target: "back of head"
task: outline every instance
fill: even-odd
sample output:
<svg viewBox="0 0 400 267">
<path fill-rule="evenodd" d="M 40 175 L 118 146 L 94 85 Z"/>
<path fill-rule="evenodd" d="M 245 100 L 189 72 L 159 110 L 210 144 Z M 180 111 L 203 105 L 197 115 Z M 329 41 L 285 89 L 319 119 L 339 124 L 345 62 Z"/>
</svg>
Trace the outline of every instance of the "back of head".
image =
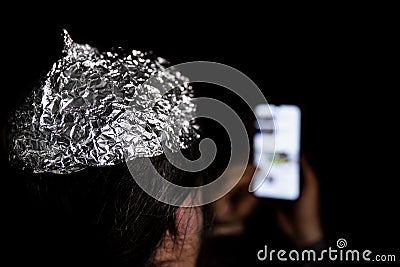
<svg viewBox="0 0 400 267">
<path fill-rule="evenodd" d="M 78 263 L 100 266 L 143 266 L 151 261 L 157 247 L 167 231 L 175 233 L 175 214 L 177 207 L 162 203 L 150 196 L 140 188 L 132 177 L 126 165 L 122 163 L 117 166 L 88 168 L 76 173 L 66 175 L 50 174 L 33 174 L 13 168 L 8 178 L 19 180 L 22 199 L 20 197 L 21 208 L 18 212 L 21 216 L 18 229 L 24 247 L 19 250 L 23 259 L 39 263 L 48 263 L 53 266 L 68 265 Z M 163 155 L 151 159 L 157 171 L 165 173 L 165 178 L 174 183 L 189 186 L 195 186 L 198 182 L 198 178 L 174 168 Z M 145 179 L 146 172 L 144 168 L 143 173 Z M 181 196 L 183 202 L 185 196 Z"/>
<path fill-rule="evenodd" d="M 14 185 L 16 206 L 13 228 L 15 233 L 13 242 L 17 243 L 15 263 L 22 260 L 34 265 L 69 266 L 79 264 L 94 266 L 149 266 L 154 262 L 155 252 L 167 233 L 174 235 L 177 231 L 175 215 L 179 205 L 170 205 L 159 201 L 146 193 L 136 181 L 141 180 L 152 181 L 152 167 L 165 179 L 174 184 L 186 186 L 198 185 L 198 176 L 183 171 L 173 166 L 163 153 L 163 149 L 169 149 L 173 152 L 181 150 L 187 158 L 193 159 L 197 157 L 193 148 L 186 140 L 194 140 L 191 121 L 194 110 L 186 78 L 166 68 L 164 61 L 149 54 L 134 51 L 128 55 L 123 52 L 101 53 L 91 46 L 75 44 L 65 31 L 65 45 L 64 56 L 55 63 L 40 87 L 36 88 L 21 106 L 17 109 L 5 134 L 11 163 L 8 167 L 8 179 Z M 160 89 L 143 82 L 153 75 L 166 87 Z M 187 196 L 177 194 L 177 203 L 183 203 Z M 128 168 L 127 159 L 135 158 L 135 165 Z M 158 187 L 159 194 L 163 194 L 168 188 Z M 134 178 L 130 168 L 135 168 Z"/>
</svg>

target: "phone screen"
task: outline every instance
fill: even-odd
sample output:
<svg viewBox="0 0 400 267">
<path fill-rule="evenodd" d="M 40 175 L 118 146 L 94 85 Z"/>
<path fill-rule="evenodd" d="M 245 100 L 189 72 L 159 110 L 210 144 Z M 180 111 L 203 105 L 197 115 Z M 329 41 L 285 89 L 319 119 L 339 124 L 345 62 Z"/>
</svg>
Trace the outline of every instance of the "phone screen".
<svg viewBox="0 0 400 267">
<path fill-rule="evenodd" d="M 258 164 L 258 169 L 253 178 L 259 186 L 255 188 L 254 194 L 259 197 L 289 200 L 294 200 L 298 198 L 300 193 L 300 167 L 299 163 L 300 151 L 300 142 L 301 112 L 299 107 L 292 105 L 269 105 L 271 113 L 266 105 L 258 105 L 255 111 L 257 119 L 256 128 L 254 139 L 254 158 L 255 164 Z M 275 142 L 275 155 L 271 153 L 271 149 L 263 149 L 263 144 L 270 142 Z"/>
</svg>

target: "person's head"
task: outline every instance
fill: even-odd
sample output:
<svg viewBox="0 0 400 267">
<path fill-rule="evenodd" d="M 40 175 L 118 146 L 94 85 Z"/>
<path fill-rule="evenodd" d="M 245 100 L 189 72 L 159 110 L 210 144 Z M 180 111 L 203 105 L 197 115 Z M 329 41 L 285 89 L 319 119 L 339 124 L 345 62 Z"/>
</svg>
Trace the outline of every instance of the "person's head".
<svg viewBox="0 0 400 267">
<path fill-rule="evenodd" d="M 180 208 L 190 195 L 175 195 L 177 205 L 166 204 L 147 194 L 136 181 L 142 180 L 152 182 L 154 169 L 165 179 L 175 184 L 186 186 L 200 185 L 199 175 L 183 171 L 171 164 L 163 153 L 165 149 L 175 152 L 180 150 L 190 160 L 198 157 L 195 144 L 196 134 L 192 128 L 194 105 L 191 101 L 186 78 L 175 72 L 166 70 L 164 61 L 147 54 L 134 51 L 130 54 L 119 52 L 100 53 L 90 46 L 73 43 L 66 32 L 64 57 L 56 63 L 40 85 L 16 111 L 8 129 L 12 178 L 22 182 L 26 187 L 24 231 L 27 235 L 25 244 L 31 244 L 28 254 L 39 262 L 46 260 L 55 266 L 79 263 L 91 265 L 124 266 L 150 266 L 173 262 L 188 266 L 195 264 L 199 246 L 202 223 L 202 214 L 200 208 Z M 143 84 L 152 75 L 163 88 L 157 88 L 153 83 Z M 169 188 L 157 185 L 156 193 L 162 194 Z M 126 163 L 134 158 L 133 166 Z"/>
<path fill-rule="evenodd" d="M 18 179 L 26 184 L 26 215 L 24 224 L 26 237 L 25 242 L 31 245 L 26 253 L 41 261 L 52 261 L 56 265 L 78 261 L 88 264 L 115 266 L 146 266 L 155 263 L 174 261 L 184 261 L 186 266 L 195 262 L 200 244 L 200 237 L 202 226 L 202 214 L 200 208 L 181 208 L 162 203 L 150 196 L 139 187 L 124 162 L 118 165 L 106 167 L 93 167 L 71 174 L 34 174 L 13 168 L 13 179 Z M 176 184 L 187 186 L 199 185 L 199 177 L 182 171 L 173 166 L 163 154 L 150 159 L 158 173 L 165 173 L 164 178 Z M 152 179 L 146 176 L 147 170 L 137 166 L 143 174 L 143 179 Z M 185 155 L 193 157 L 192 149 L 188 149 Z M 177 196 L 183 200 L 186 196 Z"/>
</svg>

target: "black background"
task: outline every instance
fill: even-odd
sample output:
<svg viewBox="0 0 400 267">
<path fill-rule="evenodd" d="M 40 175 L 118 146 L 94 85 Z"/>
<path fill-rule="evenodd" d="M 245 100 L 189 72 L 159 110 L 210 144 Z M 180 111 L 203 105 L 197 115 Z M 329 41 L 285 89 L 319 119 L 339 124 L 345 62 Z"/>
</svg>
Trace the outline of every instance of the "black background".
<svg viewBox="0 0 400 267">
<path fill-rule="evenodd" d="M 344 237 L 352 247 L 375 249 L 384 253 L 398 253 L 398 205 L 399 201 L 398 172 L 398 137 L 396 128 L 398 124 L 397 100 L 393 93 L 398 89 L 398 80 L 393 84 L 396 63 L 394 50 L 396 32 L 392 28 L 394 21 L 390 15 L 379 17 L 372 13 L 356 9 L 346 14 L 336 13 L 328 16 L 325 9 L 313 17 L 305 14 L 292 17 L 283 10 L 278 16 L 271 18 L 272 10 L 258 12 L 246 10 L 236 13 L 226 10 L 211 15 L 204 11 L 195 15 L 193 10 L 172 14 L 165 11 L 155 13 L 152 8 L 127 8 L 127 14 L 118 15 L 123 6 L 109 8 L 105 5 L 99 13 L 93 12 L 93 19 L 85 16 L 84 11 L 70 13 L 67 20 L 55 19 L 51 12 L 29 17 L 17 15 L 2 24 L 3 62 L 1 109 L 1 119 L 3 123 L 20 95 L 31 89 L 39 77 L 50 68 L 52 63 L 60 57 L 62 48 L 61 29 L 66 28 L 77 42 L 90 44 L 104 50 L 117 46 L 145 51 L 150 50 L 174 63 L 199 60 L 215 61 L 229 65 L 248 75 L 263 91 L 270 102 L 300 104 L 304 110 L 306 124 L 303 133 L 303 150 L 316 170 L 321 183 L 321 201 L 323 225 L 330 240 Z M 15 199 L 13 191 L 7 188 L 9 182 L 5 179 L 4 187 L 5 205 L 12 210 Z"/>
</svg>

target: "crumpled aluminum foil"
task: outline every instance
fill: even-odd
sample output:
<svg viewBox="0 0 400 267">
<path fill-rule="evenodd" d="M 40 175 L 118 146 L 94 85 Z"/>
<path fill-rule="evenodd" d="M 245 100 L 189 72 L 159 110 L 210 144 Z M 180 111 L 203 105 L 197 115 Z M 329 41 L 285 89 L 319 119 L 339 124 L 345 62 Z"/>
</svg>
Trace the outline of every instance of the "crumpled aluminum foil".
<svg viewBox="0 0 400 267">
<path fill-rule="evenodd" d="M 167 148 L 173 151 L 188 147 L 193 139 L 198 138 L 197 127 L 193 120 L 196 107 L 192 100 L 192 93 L 188 79 L 175 70 L 167 69 L 167 62 L 148 53 L 137 51 L 127 54 L 122 51 L 116 51 L 101 53 L 91 46 L 74 43 L 68 33 L 63 31 L 65 45 L 62 58 L 55 63 L 40 87 L 36 88 L 16 112 L 11 120 L 11 148 L 10 159 L 22 168 L 37 173 L 49 172 L 54 173 L 72 173 L 90 166 L 102 166 L 113 165 L 137 157 L 153 157 L 163 153 L 162 141 Z"/>
</svg>

